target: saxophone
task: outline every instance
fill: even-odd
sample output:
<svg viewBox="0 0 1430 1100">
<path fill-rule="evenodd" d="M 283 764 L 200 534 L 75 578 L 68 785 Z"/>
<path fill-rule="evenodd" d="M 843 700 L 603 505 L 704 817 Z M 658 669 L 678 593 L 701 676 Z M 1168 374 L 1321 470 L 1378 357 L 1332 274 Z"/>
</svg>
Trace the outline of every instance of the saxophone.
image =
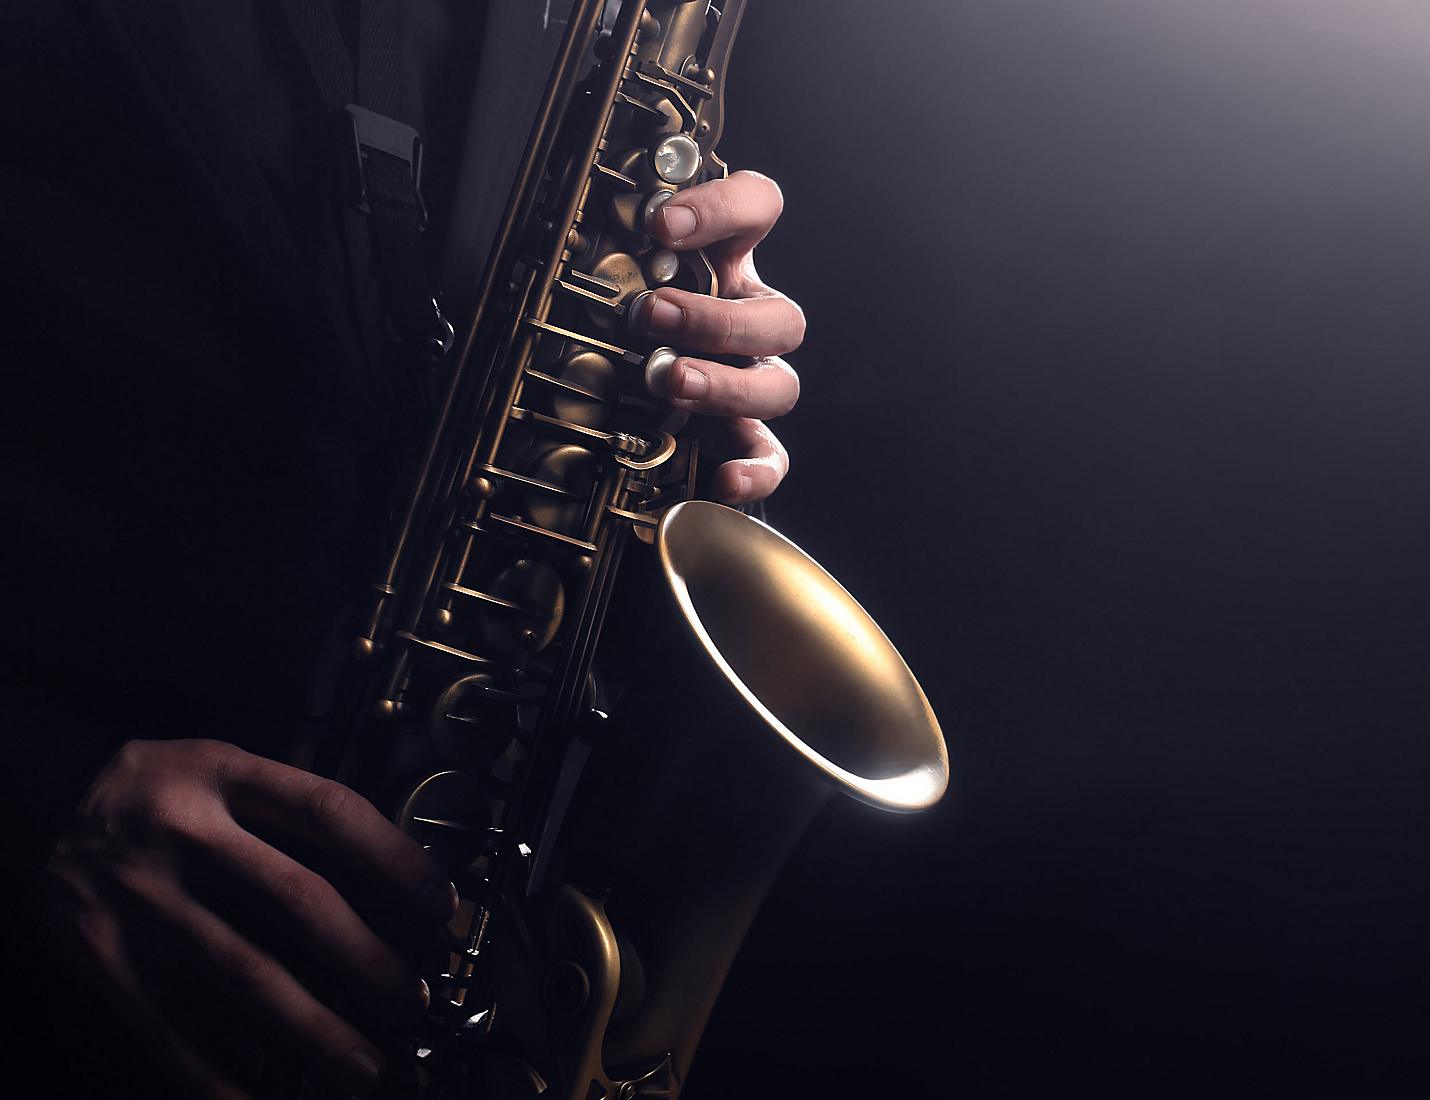
<svg viewBox="0 0 1430 1100">
<path fill-rule="evenodd" d="M 345 717 L 313 744 L 305 762 L 368 794 L 450 870 L 462 901 L 456 918 L 419 961 L 433 994 L 426 1022 L 404 1055 L 398 1091 L 411 1096 L 628 1100 L 677 1097 L 726 971 L 776 871 L 812 816 L 836 789 L 884 810 L 911 812 L 934 804 L 948 785 L 948 755 L 936 719 L 908 667 L 867 614 L 820 566 L 766 524 L 701 498 L 698 445 L 678 436 L 643 384 L 646 368 L 677 351 L 648 345 L 626 327 L 641 295 L 662 284 L 718 294 L 714 270 L 702 254 L 663 251 L 642 232 L 646 213 L 681 189 L 727 172 L 717 155 L 725 70 L 745 0 L 624 0 L 612 28 L 604 27 L 606 0 L 576 0 L 495 241 L 470 325 L 458 345 L 410 491 L 396 515 L 390 555 L 359 626 Z"/>
</svg>

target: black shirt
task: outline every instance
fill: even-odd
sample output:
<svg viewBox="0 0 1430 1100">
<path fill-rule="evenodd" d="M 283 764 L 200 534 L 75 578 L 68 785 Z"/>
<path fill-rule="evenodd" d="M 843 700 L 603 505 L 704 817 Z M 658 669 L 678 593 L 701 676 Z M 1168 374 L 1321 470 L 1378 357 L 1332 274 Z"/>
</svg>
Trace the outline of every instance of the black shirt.
<svg viewBox="0 0 1430 1100">
<path fill-rule="evenodd" d="M 279 5 L 253 0 L 162 0 L 138 6 L 98 0 L 35 0 L 8 7 L 0 40 L 0 91 L 9 105 L 0 150 L 0 359 L 10 383 L 0 410 L 0 522 L 12 586 L 0 657 L 10 707 L 4 726 L 14 760 L 3 800 L 14 853 L 30 866 L 64 822 L 88 779 L 117 744 L 130 737 L 216 736 L 277 757 L 286 752 L 316 658 L 346 604 L 372 576 L 400 444 L 391 414 L 396 378 L 385 355 L 360 221 L 343 203 L 325 114 Z M 410 0 L 401 7 L 402 106 L 427 139 L 428 263 L 448 314 L 458 323 L 475 284 L 563 26 L 546 4 L 515 0 Z M 352 30 L 355 4 L 339 0 L 339 22 Z"/>
<path fill-rule="evenodd" d="M 36 950 L 40 932 L 34 872 L 97 769 L 126 738 L 212 736 L 281 758 L 287 752 L 316 661 L 346 606 L 372 577 L 400 448 L 385 396 L 402 383 L 387 372 L 361 230 L 335 187 L 324 118 L 279 5 L 259 0 L 28 0 L 6 6 L 0 35 L 0 291 L 0 541 L 7 565 L 0 653 L 7 907 L 22 918 L 7 940 L 6 972 L 29 996 L 24 1025 L 9 1036 L 50 1077 L 54 1095 L 163 1095 L 133 1058 L 125 1030 Z M 563 28 L 544 4 L 515 0 L 410 0 L 402 5 L 404 102 L 427 139 L 428 263 L 448 314 L 460 324 Z"/>
</svg>

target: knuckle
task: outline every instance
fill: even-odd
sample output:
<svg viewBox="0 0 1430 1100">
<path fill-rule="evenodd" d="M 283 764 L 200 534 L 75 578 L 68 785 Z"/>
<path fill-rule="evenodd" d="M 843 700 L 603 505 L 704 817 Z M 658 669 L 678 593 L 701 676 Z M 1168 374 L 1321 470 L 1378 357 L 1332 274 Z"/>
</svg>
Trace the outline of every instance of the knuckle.
<svg viewBox="0 0 1430 1100">
<path fill-rule="evenodd" d="M 783 415 L 791 411 L 798 402 L 800 394 L 800 381 L 799 376 L 792 366 L 782 359 L 775 359 L 771 361 L 775 370 L 782 380 L 781 391 L 782 397 L 779 403 L 779 415 Z"/>
<path fill-rule="evenodd" d="M 123 770 L 141 770 L 146 766 L 151 752 L 158 743 L 153 741 L 131 740 L 124 743 L 115 755 L 114 761 Z"/>
<path fill-rule="evenodd" d="M 86 842 L 115 852 L 138 846 L 163 846 L 178 841 L 200 841 L 206 833 L 211 819 L 211 796 L 195 781 L 195 759 L 193 746 L 184 742 L 126 742 L 79 806 L 75 826 Z"/>
<path fill-rule="evenodd" d="M 315 779 L 308 790 L 305 800 L 308 816 L 318 827 L 328 827 L 341 822 L 351 814 L 358 796 L 345 786 L 329 780 Z"/>
<path fill-rule="evenodd" d="M 57 943 L 60 936 L 73 935 L 93 952 L 101 952 L 117 941 L 118 928 L 110 907 L 102 900 L 92 884 L 74 868 L 46 866 L 42 885 L 47 919 L 43 931 Z"/>
<path fill-rule="evenodd" d="M 740 371 L 734 375 L 731 387 L 732 391 L 730 404 L 737 410 L 744 410 L 749 408 L 753 403 L 755 396 L 755 381 L 750 372 Z"/>
<path fill-rule="evenodd" d="M 728 352 L 733 350 L 741 328 L 736 318 L 735 310 L 727 303 L 722 303 L 720 308 L 715 311 L 711 319 L 711 341 L 717 352 Z"/>
<path fill-rule="evenodd" d="M 782 213 L 784 206 L 784 198 L 782 190 L 776 181 L 770 177 L 757 171 L 745 169 L 733 174 L 748 181 L 762 193 L 764 203 L 771 209 L 773 217 L 777 218 Z"/>
<path fill-rule="evenodd" d="M 316 1004 L 293 1009 L 293 1025 L 296 1032 L 303 1036 L 318 1058 L 330 1066 L 336 1076 L 344 1073 L 347 1053 L 362 1042 L 358 1034 L 328 1010 Z"/>
<path fill-rule="evenodd" d="M 291 868 L 281 873 L 274 883 L 272 889 L 274 900 L 283 910 L 299 916 L 303 916 L 313 912 L 319 906 L 321 890 L 312 873 L 302 868 Z"/>
<path fill-rule="evenodd" d="M 61 916 L 78 912 L 87 906 L 91 894 L 77 864 L 67 855 L 61 855 L 57 853 L 50 858 L 42 868 L 40 879 L 49 912 Z"/>
<path fill-rule="evenodd" d="M 793 299 L 785 298 L 789 310 L 791 339 L 794 345 L 788 350 L 793 350 L 802 344 L 806 335 L 807 323 L 804 311 Z"/>
<path fill-rule="evenodd" d="M 379 870 L 390 880 L 401 881 L 414 877 L 414 872 L 421 872 L 414 855 L 421 850 L 415 848 L 415 844 L 405 835 L 393 828 L 391 834 L 380 843 L 375 855 Z"/>
<path fill-rule="evenodd" d="M 351 957 L 356 966 L 356 973 L 365 977 L 372 989 L 380 994 L 391 995 L 408 992 L 415 982 L 411 981 L 407 969 L 390 947 L 375 937 L 367 937 L 364 942 L 354 945 L 351 950 Z"/>
<path fill-rule="evenodd" d="M 760 176 L 767 193 L 772 215 L 772 220 L 781 216 L 784 208 L 785 202 L 782 190 L 778 184 L 771 178 L 767 176 Z"/>
<path fill-rule="evenodd" d="M 174 894 L 173 881 L 164 873 L 144 863 L 126 860 L 115 863 L 110 869 L 108 879 L 115 886 L 132 902 L 153 913 L 172 912 L 174 905 Z"/>
<path fill-rule="evenodd" d="M 87 906 L 73 912 L 70 917 L 69 928 L 97 959 L 107 959 L 119 949 L 121 941 L 117 924 L 109 913 L 97 907 Z"/>
<path fill-rule="evenodd" d="M 714 213 L 722 230 L 739 222 L 742 206 L 740 198 L 731 188 L 725 187 L 714 191 L 711 196 L 715 208 Z"/>
<path fill-rule="evenodd" d="M 769 453 L 771 465 L 780 479 L 788 472 L 790 462 L 789 452 L 777 435 L 766 426 L 762 426 L 762 434 Z"/>
<path fill-rule="evenodd" d="M 171 842 L 190 852 L 210 853 L 225 849 L 230 841 L 225 826 L 233 823 L 218 800 L 210 792 L 190 789 L 181 789 L 168 793 L 162 800 L 162 829 Z"/>
<path fill-rule="evenodd" d="M 208 739 L 201 739 L 191 742 L 196 767 L 208 776 L 221 778 L 248 755 L 235 746 L 226 742 Z"/>
<path fill-rule="evenodd" d="M 152 844 L 164 843 L 179 838 L 188 832 L 187 816 L 179 800 L 169 791 L 158 790 L 149 792 L 131 807 L 128 817 L 129 832 L 135 839 Z"/>
<path fill-rule="evenodd" d="M 215 967 L 231 990 L 241 994 L 251 994 L 261 989 L 266 985 L 269 969 L 265 959 L 257 952 L 240 941 L 211 947 L 209 952 Z"/>
<path fill-rule="evenodd" d="M 105 771 L 105 778 L 116 778 L 122 782 L 131 783 L 148 781 L 155 773 L 165 769 L 168 757 L 174 752 L 172 743 L 155 740 L 136 740 L 126 741 L 115 754 Z"/>
</svg>

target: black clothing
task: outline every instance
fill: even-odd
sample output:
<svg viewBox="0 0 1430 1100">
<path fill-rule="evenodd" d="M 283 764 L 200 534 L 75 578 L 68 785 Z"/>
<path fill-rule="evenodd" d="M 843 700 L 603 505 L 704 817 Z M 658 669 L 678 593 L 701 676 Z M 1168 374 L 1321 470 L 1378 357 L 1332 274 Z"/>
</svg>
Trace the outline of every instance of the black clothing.
<svg viewBox="0 0 1430 1100">
<path fill-rule="evenodd" d="M 7 7 L 0 37 L 0 90 L 7 105 L 0 156 L 0 357 L 9 378 L 0 421 L 0 514 L 12 588 L 0 657 L 8 706 L 9 759 L 4 804 L 14 862 L 33 867 L 112 748 L 130 737 L 212 736 L 280 757 L 286 749 L 317 655 L 343 606 L 370 580 L 401 433 L 405 378 L 395 372 L 378 324 L 359 217 L 344 206 L 320 102 L 279 5 L 256 2 L 37 0 Z M 448 314 L 458 320 L 478 273 L 562 27 L 542 2 L 418 0 L 402 5 L 403 103 L 426 133 L 429 262 Z M 340 0 L 338 16 L 351 21 L 353 3 Z"/>
<path fill-rule="evenodd" d="M 208 736 L 281 758 L 288 748 L 317 656 L 346 605 L 372 576 L 401 440 L 404 378 L 395 371 L 379 324 L 362 223 L 343 204 L 327 121 L 279 5 L 255 0 L 33 0 L 6 6 L 0 31 L 0 359 L 8 379 L 0 406 L 0 521 L 9 568 L 0 670 L 6 700 L 4 816 L 10 908 L 26 910 L 4 963 L 14 988 L 28 990 L 28 1030 L 10 1037 L 49 1076 L 52 1094 L 164 1095 L 127 1051 L 133 1042 L 37 952 L 34 873 L 92 776 L 124 739 Z M 413 0 L 402 5 L 403 102 L 427 140 L 428 262 L 447 314 L 460 324 L 563 27 L 543 4 L 516 0 Z M 339 0 L 338 16 L 351 21 L 352 0 Z"/>
</svg>

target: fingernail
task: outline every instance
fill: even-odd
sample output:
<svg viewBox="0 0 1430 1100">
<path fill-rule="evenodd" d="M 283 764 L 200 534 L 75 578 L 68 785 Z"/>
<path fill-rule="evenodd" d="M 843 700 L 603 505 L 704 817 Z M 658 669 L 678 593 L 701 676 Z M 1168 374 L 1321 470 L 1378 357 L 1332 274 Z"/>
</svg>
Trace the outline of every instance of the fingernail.
<svg viewBox="0 0 1430 1100">
<path fill-rule="evenodd" d="M 459 900 L 455 886 L 451 883 L 434 883 L 429 885 L 418 895 L 417 904 L 424 912 L 429 913 L 436 919 L 446 922 L 455 914 L 459 904 Z"/>
<path fill-rule="evenodd" d="M 748 474 L 738 474 L 736 482 L 736 486 L 735 499 L 737 502 L 745 500 L 751 495 L 753 488 L 753 480 Z"/>
<path fill-rule="evenodd" d="M 705 373 L 689 366 L 683 366 L 676 380 L 675 392 L 671 395 L 682 398 L 695 399 L 704 396 L 709 387 L 709 379 Z"/>
<path fill-rule="evenodd" d="M 659 208 L 659 214 L 663 218 L 665 227 L 673 243 L 680 243 L 694 231 L 697 221 L 696 211 L 687 206 L 668 203 Z"/>
<path fill-rule="evenodd" d="M 387 1013 L 398 1026 L 405 1028 L 416 1026 L 425 1016 L 431 1005 L 431 995 L 430 988 L 425 980 L 418 978 L 415 987 L 409 987 L 409 994 L 394 994 L 387 1006 Z"/>
<path fill-rule="evenodd" d="M 645 312 L 642 324 L 645 329 L 653 334 L 658 333 L 674 333 L 682 327 L 684 319 L 684 311 L 678 306 L 654 296 Z"/>
<path fill-rule="evenodd" d="M 358 1088 L 371 1088 L 381 1079 L 384 1069 L 383 1060 L 375 1053 L 358 1047 L 349 1055 L 347 1061 L 348 1070 Z"/>
</svg>

